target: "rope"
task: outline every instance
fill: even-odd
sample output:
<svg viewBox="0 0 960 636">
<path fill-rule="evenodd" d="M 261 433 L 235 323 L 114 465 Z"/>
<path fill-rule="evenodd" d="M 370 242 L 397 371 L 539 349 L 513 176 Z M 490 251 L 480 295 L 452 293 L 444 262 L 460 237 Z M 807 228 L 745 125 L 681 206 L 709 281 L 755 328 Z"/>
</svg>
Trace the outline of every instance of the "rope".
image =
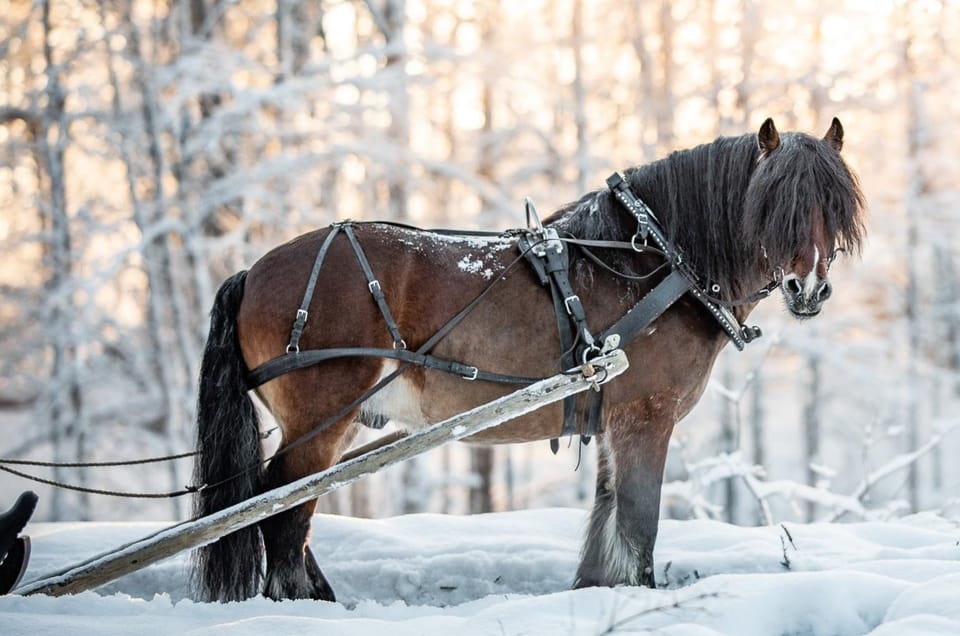
<svg viewBox="0 0 960 636">
<path fill-rule="evenodd" d="M 40 483 L 56 487 L 79 492 L 109 496 L 131 498 L 146 498 L 155 499 L 174 498 L 195 492 L 199 489 L 195 487 L 188 487 L 182 490 L 164 493 L 151 493 L 116 491 L 83 487 L 43 478 L 25 473 L 0 465 L 0 470 L 20 477 Z"/>
<path fill-rule="evenodd" d="M 0 458 L 0 464 L 45 467 L 68 468 L 103 467 L 108 467 L 134 465 L 154 463 L 169 461 L 191 457 L 198 455 L 199 453 L 195 451 L 178 454 L 144 459 L 97 462 L 49 462 L 33 460 L 23 460 Z"/>
</svg>

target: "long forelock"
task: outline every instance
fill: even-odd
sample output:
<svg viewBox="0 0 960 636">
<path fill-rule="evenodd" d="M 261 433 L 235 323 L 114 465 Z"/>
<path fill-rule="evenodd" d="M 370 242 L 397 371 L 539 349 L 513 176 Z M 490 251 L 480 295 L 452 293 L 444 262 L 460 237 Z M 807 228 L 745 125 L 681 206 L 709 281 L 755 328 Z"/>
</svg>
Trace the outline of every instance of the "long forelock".
<svg viewBox="0 0 960 636">
<path fill-rule="evenodd" d="M 840 248 L 856 254 L 861 248 L 864 232 L 863 221 L 864 197 L 855 174 L 847 167 L 840 155 L 815 138 L 801 133 L 787 133 L 782 136 L 782 146 L 761 160 L 748 188 L 741 228 L 744 241 L 762 245 L 771 264 L 788 264 L 797 254 L 798 248 L 808 244 L 813 237 L 819 211 L 825 236 L 833 242 L 832 249 Z"/>
</svg>

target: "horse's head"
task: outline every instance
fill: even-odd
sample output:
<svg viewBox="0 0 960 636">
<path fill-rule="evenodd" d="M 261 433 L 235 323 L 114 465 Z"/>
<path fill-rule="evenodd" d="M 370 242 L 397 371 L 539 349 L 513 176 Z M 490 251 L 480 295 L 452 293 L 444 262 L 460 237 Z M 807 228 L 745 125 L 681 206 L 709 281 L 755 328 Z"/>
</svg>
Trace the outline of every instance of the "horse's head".
<svg viewBox="0 0 960 636">
<path fill-rule="evenodd" d="M 833 293 L 828 277 L 830 266 L 839 251 L 859 251 L 863 233 L 862 218 L 864 199 L 855 176 L 840 157 L 843 140 L 843 127 L 835 117 L 823 139 L 800 133 L 785 133 L 781 138 L 771 118 L 765 121 L 758 132 L 759 160 L 747 191 L 744 228 L 745 240 L 760 244 L 761 268 L 773 271 L 780 283 L 787 308 L 794 317 L 805 319 L 819 314 L 823 304 Z"/>
</svg>

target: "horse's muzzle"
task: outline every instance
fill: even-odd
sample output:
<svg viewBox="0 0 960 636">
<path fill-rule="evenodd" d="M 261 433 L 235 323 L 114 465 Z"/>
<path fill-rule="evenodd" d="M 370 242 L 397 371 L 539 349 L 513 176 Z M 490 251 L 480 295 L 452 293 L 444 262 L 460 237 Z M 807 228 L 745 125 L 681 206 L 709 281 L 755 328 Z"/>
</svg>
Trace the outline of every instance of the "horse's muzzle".
<svg viewBox="0 0 960 636">
<path fill-rule="evenodd" d="M 819 314 L 823 304 L 830 296 L 832 292 L 832 287 L 828 280 L 824 279 L 805 280 L 795 275 L 791 274 L 784 278 L 781 287 L 787 309 L 795 318 L 802 319 L 810 318 Z"/>
</svg>

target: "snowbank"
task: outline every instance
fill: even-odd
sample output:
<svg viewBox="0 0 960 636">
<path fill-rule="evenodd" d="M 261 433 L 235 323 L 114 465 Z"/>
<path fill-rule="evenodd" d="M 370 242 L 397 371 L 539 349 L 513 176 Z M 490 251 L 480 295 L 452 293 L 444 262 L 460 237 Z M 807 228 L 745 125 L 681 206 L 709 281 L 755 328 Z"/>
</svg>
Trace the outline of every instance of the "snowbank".
<svg viewBox="0 0 960 636">
<path fill-rule="evenodd" d="M 663 521 L 657 548 L 659 590 L 630 588 L 570 590 L 585 512 L 571 509 L 547 509 L 462 517 L 426 514 L 371 520 L 322 515 L 315 518 L 312 545 L 341 603 L 335 604 L 306 601 L 276 603 L 262 598 L 227 605 L 195 603 L 188 598 L 186 557 L 180 556 L 121 579 L 97 591 L 64 598 L 7 596 L 0 598 L 0 632 L 7 634 L 217 634 L 248 635 L 308 633 L 392 636 L 411 634 L 591 634 L 654 631 L 669 635 L 872 634 L 960 634 L 960 527 L 935 514 L 922 514 L 887 523 L 822 524 L 743 528 L 712 521 Z M 35 550 L 27 580 L 152 532 L 163 523 L 60 523 L 30 525 Z"/>
</svg>

